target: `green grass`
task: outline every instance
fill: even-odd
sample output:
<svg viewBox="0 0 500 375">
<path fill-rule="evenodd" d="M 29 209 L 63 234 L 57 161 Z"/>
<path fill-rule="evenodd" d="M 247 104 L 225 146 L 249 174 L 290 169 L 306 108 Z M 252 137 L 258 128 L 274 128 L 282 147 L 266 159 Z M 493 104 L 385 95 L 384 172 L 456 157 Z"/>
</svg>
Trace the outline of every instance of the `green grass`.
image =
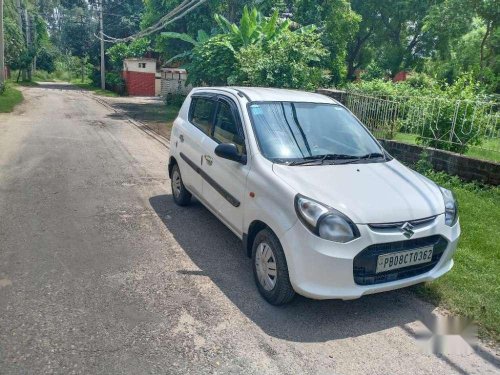
<svg viewBox="0 0 500 375">
<path fill-rule="evenodd" d="M 480 149 L 476 147 L 472 147 L 467 151 L 466 155 L 469 156 L 481 159 L 495 161 L 500 162 L 500 139 L 490 139 L 488 140 L 484 140 L 480 146 L 482 148 Z M 499 150 L 497 151 L 490 151 L 492 150 Z"/>
<path fill-rule="evenodd" d="M 73 79 L 69 82 L 83 89 L 84 90 L 91 91 L 96 94 L 101 96 L 112 97 L 116 97 L 120 96 L 116 93 L 108 90 L 103 90 L 100 88 L 93 86 L 91 81 L 86 79 L 82 83 L 81 79 Z"/>
<path fill-rule="evenodd" d="M 172 126 L 175 119 L 179 111 L 180 104 L 170 104 L 166 105 L 160 101 L 156 101 L 148 103 L 138 103 L 129 101 L 127 97 L 122 100 L 118 99 L 109 102 L 113 107 L 123 112 L 128 116 L 144 123 L 154 131 L 159 134 L 169 139 Z"/>
<path fill-rule="evenodd" d="M 7 81 L 5 90 L 0 96 L 0 113 L 12 112 L 16 105 L 23 101 L 23 96 L 21 92 L 14 87 L 16 86 Z"/>
<path fill-rule="evenodd" d="M 480 146 L 472 146 L 464 155 L 485 160 L 500 162 L 500 139 L 489 139 L 487 140 L 483 140 Z M 394 140 L 406 143 L 413 144 L 417 144 L 417 135 L 413 134 L 401 133 L 397 133 Z M 493 150 L 499 150 L 497 151 L 491 151 Z"/>
<path fill-rule="evenodd" d="M 500 187 L 482 187 L 473 183 L 465 183 L 456 178 L 442 173 L 428 172 L 428 176 L 439 184 L 453 190 L 459 203 L 460 221 L 462 232 L 457 251 L 454 257 L 455 263 L 454 267 L 448 274 L 433 282 L 413 287 L 419 295 L 460 315 L 472 317 L 480 326 L 480 332 L 500 342 Z"/>
</svg>

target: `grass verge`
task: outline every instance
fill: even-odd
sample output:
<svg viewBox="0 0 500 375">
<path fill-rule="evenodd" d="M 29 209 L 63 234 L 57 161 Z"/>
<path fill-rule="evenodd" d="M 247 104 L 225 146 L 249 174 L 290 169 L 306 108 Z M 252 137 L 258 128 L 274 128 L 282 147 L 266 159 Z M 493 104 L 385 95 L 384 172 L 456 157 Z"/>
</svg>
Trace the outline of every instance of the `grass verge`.
<svg viewBox="0 0 500 375">
<path fill-rule="evenodd" d="M 500 342 L 500 187 L 482 187 L 474 183 L 465 183 L 457 178 L 442 173 L 432 172 L 426 172 L 427 176 L 441 185 L 454 191 L 459 203 L 460 222 L 462 233 L 457 251 L 454 257 L 455 263 L 454 268 L 447 274 L 438 280 L 413 287 L 418 295 L 455 313 L 473 318 L 479 325 L 481 335 L 486 335 Z"/>
<path fill-rule="evenodd" d="M 170 105 L 151 106 L 145 111 L 137 117 L 142 117 L 142 121 L 146 123 L 150 128 L 159 134 L 169 139 L 173 123 L 179 112 L 180 106 L 176 105 L 168 104 Z"/>
<path fill-rule="evenodd" d="M 116 97 L 120 96 L 116 93 L 108 90 L 103 90 L 92 85 L 91 81 L 89 80 L 84 80 L 83 82 L 79 79 L 75 79 L 70 81 L 70 83 L 83 89 L 84 90 L 91 91 L 98 95 L 102 96 L 111 97 Z"/>
<path fill-rule="evenodd" d="M 471 146 L 464 155 L 467 156 L 484 160 L 491 161 L 500 162 L 500 139 L 487 139 L 482 142 L 480 146 L 482 148 L 478 148 L 478 146 Z M 401 133 L 397 133 L 394 140 L 406 143 L 413 144 L 417 144 L 417 135 L 413 134 Z M 497 150 L 499 151 L 492 151 Z"/>
<path fill-rule="evenodd" d="M 16 88 L 12 83 L 7 82 L 4 92 L 0 94 L 0 113 L 12 112 L 16 105 L 23 101 L 23 97 L 22 93 L 18 90 Z"/>
<path fill-rule="evenodd" d="M 170 140 L 170 134 L 173 123 L 179 111 L 180 104 L 166 104 L 160 100 L 142 101 L 137 101 L 131 98 L 125 97 L 109 100 L 109 104 L 116 109 L 121 111 L 130 117 L 144 123 L 152 130 Z"/>
</svg>

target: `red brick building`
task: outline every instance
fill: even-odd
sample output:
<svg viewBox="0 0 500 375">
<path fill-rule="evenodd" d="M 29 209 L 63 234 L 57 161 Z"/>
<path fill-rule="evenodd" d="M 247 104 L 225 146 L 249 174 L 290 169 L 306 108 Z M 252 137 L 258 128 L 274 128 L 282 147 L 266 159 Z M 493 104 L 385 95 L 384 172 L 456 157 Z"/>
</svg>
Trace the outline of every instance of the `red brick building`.
<svg viewBox="0 0 500 375">
<path fill-rule="evenodd" d="M 397 82 L 404 81 L 408 78 L 409 74 L 408 72 L 404 71 L 400 71 L 395 76 L 394 75 L 393 82 Z"/>
<path fill-rule="evenodd" d="M 155 86 L 156 76 L 156 60 L 149 58 L 131 58 L 129 59 L 125 59 L 123 65 L 123 78 L 125 81 L 128 94 L 132 96 L 155 96 L 156 94 Z"/>
</svg>

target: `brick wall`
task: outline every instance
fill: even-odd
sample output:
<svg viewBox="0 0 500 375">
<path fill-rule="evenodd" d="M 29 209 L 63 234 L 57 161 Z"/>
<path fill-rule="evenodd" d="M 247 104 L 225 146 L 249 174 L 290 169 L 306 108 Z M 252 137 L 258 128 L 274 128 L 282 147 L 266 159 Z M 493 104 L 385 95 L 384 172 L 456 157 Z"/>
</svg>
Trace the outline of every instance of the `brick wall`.
<svg viewBox="0 0 500 375">
<path fill-rule="evenodd" d="M 343 90 L 331 89 L 317 89 L 316 92 L 330 97 L 336 100 L 342 104 L 345 105 L 346 96 L 347 92 Z"/>
<path fill-rule="evenodd" d="M 134 96 L 155 96 L 155 73 L 147 73 L 128 71 L 123 71 L 123 77 L 126 83 L 127 91 L 128 94 Z"/>
<path fill-rule="evenodd" d="M 457 176 L 467 181 L 475 180 L 492 185 L 500 185 L 500 163 L 490 162 L 472 158 L 446 151 L 398 142 L 390 140 L 380 140 L 385 149 L 393 156 L 400 161 L 413 166 L 419 159 L 421 153 L 425 150 L 429 156 L 429 160 L 436 171 L 443 171 L 449 174 Z"/>
</svg>

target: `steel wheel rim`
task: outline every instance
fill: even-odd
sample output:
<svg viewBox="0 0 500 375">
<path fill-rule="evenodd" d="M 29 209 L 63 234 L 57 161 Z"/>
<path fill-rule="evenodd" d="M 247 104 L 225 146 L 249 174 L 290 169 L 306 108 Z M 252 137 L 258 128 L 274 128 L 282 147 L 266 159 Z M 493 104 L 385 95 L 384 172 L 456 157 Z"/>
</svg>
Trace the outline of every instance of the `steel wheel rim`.
<svg viewBox="0 0 500 375">
<path fill-rule="evenodd" d="M 276 260 L 273 250 L 269 244 L 263 242 L 258 245 L 256 250 L 255 261 L 257 276 L 259 282 L 262 287 L 267 291 L 271 291 L 275 287 L 277 279 L 277 275 Z"/>
<path fill-rule="evenodd" d="M 179 197 L 179 196 L 181 192 L 181 185 L 182 183 L 180 175 L 178 171 L 176 169 L 173 173 L 172 178 L 172 190 L 175 197 Z"/>
</svg>

